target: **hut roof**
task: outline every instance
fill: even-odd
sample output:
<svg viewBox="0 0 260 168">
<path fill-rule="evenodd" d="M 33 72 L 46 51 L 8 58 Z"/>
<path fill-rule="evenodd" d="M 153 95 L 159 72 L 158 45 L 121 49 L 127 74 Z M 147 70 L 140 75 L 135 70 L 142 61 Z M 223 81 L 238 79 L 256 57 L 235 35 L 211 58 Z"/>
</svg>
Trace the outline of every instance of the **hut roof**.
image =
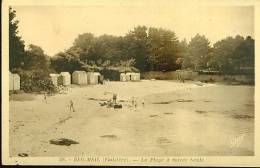
<svg viewBox="0 0 260 168">
<path fill-rule="evenodd" d="M 84 71 L 74 71 L 73 74 L 76 73 L 80 73 L 78 74 L 82 73 L 81 74 L 83 73 L 86 74 L 86 72 Z"/>
<path fill-rule="evenodd" d="M 16 77 L 21 77 L 17 74 L 11 74 Z"/>
<path fill-rule="evenodd" d="M 71 74 L 68 72 L 62 72 L 60 73 L 62 76 L 69 75 Z"/>
<path fill-rule="evenodd" d="M 51 76 L 59 76 L 59 74 L 48 74 Z"/>
</svg>

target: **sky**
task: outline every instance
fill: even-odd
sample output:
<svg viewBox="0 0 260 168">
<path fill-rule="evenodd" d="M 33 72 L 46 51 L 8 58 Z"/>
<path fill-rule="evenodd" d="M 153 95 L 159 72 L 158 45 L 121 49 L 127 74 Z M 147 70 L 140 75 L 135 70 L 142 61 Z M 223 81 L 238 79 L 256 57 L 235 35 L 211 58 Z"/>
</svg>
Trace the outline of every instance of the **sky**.
<svg viewBox="0 0 260 168">
<path fill-rule="evenodd" d="M 47 55 L 52 56 L 59 52 L 67 49 L 72 46 L 74 39 L 80 34 L 90 32 L 97 36 L 105 34 L 123 36 L 135 27 L 139 25 L 144 25 L 148 27 L 153 27 L 169 29 L 175 32 L 180 41 L 185 38 L 188 41 L 198 33 L 207 37 L 212 44 L 228 36 L 235 36 L 238 34 L 244 36 L 252 36 L 254 39 L 254 8 L 251 6 L 219 6 L 209 5 L 211 6 L 188 4 L 176 4 L 172 3 L 166 4 L 155 3 L 151 4 L 133 4 L 129 3 L 126 5 L 119 4 L 105 5 L 99 4 L 97 5 L 93 4 L 81 6 L 11 6 L 16 10 L 17 18 L 19 21 L 19 33 L 22 37 L 26 45 L 31 44 L 41 46 Z"/>
</svg>

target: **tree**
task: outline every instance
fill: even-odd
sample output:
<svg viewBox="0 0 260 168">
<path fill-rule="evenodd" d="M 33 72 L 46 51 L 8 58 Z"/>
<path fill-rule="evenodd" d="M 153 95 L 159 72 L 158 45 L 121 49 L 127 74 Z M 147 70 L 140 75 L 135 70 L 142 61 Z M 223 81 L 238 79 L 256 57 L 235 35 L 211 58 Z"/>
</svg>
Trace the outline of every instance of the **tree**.
<svg viewBox="0 0 260 168">
<path fill-rule="evenodd" d="M 78 48 L 80 51 L 80 59 L 85 62 L 87 62 L 89 51 L 94 42 L 95 38 L 93 34 L 91 33 L 83 33 L 85 34 L 80 34 L 74 41 L 73 46 L 74 48 Z"/>
<path fill-rule="evenodd" d="M 244 60 L 243 57 L 249 57 L 249 53 L 247 53 L 247 49 L 245 48 L 246 44 L 246 43 L 243 42 L 245 41 L 243 37 L 238 35 L 234 38 L 232 37 L 228 37 L 220 41 L 216 42 L 213 46 L 213 55 L 211 60 L 211 64 L 213 61 L 213 64 L 217 65 L 218 69 L 224 73 L 234 73 L 239 71 L 241 64 L 242 66 L 242 61 L 246 61 L 248 59 Z M 251 56 L 255 54 L 252 51 Z"/>
<path fill-rule="evenodd" d="M 177 58 L 177 64 L 178 64 L 181 66 L 178 68 L 182 69 L 180 68 L 190 68 L 192 65 L 192 61 L 189 54 L 188 49 L 188 44 L 185 38 L 184 40 L 182 40 L 179 44 L 178 50 L 179 52 L 179 58 Z"/>
<path fill-rule="evenodd" d="M 135 62 L 135 60 L 134 59 L 131 59 L 127 60 L 124 61 L 122 60 L 119 62 L 119 66 L 124 67 L 130 67 L 134 66 Z"/>
<path fill-rule="evenodd" d="M 24 66 L 24 58 L 25 54 L 24 47 L 24 42 L 20 36 L 17 34 L 19 33 L 18 29 L 18 25 L 19 21 L 17 20 L 16 19 L 16 11 L 14 10 L 10 7 L 9 10 L 9 68 L 12 72 L 12 69 L 17 68 L 23 68 Z"/>
<path fill-rule="evenodd" d="M 243 66 L 246 67 L 254 67 L 254 54 L 255 56 L 254 49 L 254 39 L 253 39 L 249 36 L 242 42 L 241 42 L 235 50 L 234 57 L 235 55 L 234 59 L 236 63 L 239 68 Z"/>
<path fill-rule="evenodd" d="M 118 37 L 110 35 L 103 35 L 96 38 L 94 43 L 93 44 L 90 48 L 87 57 L 90 61 L 94 61 L 96 65 L 97 64 L 101 65 L 104 61 L 109 60 L 111 64 L 114 64 L 118 62 L 122 59 L 122 51 L 120 47 L 121 41 L 122 40 L 121 37 Z"/>
<path fill-rule="evenodd" d="M 153 28 L 149 28 L 148 35 L 148 61 L 149 69 L 152 70 L 159 71 L 163 71 L 176 70 L 177 68 L 176 61 L 179 56 L 178 49 L 178 40 L 174 32 L 169 30 Z"/>
<path fill-rule="evenodd" d="M 138 26 L 134 28 L 134 30 L 129 32 L 124 38 L 123 50 L 124 53 L 127 57 L 127 59 L 133 59 L 136 61 L 134 66 L 140 70 L 141 71 L 145 71 L 147 68 L 147 51 L 148 53 L 147 42 L 148 38 L 147 33 L 147 27 L 145 26 Z"/>
<path fill-rule="evenodd" d="M 192 38 L 188 45 L 189 59 L 193 61 L 190 61 L 192 65 L 192 68 L 197 69 L 197 68 L 202 69 L 203 69 L 207 68 L 207 64 L 210 58 L 209 58 L 211 50 L 210 43 L 208 39 L 203 35 L 196 34 L 196 36 Z"/>
<path fill-rule="evenodd" d="M 25 55 L 24 62 L 25 68 L 23 69 L 30 70 L 40 69 L 43 70 L 48 71 L 49 67 L 49 57 L 46 55 L 41 47 L 31 44 L 30 44 L 27 50 Z"/>
<path fill-rule="evenodd" d="M 75 71 L 75 70 L 79 70 L 83 69 L 81 68 L 84 64 L 85 63 L 81 62 L 79 58 L 69 52 L 71 52 L 71 50 L 68 50 L 64 52 L 61 52 L 57 54 L 53 57 L 51 59 L 51 66 L 55 71 L 59 73 L 63 71 L 67 71 L 71 73 Z"/>
</svg>

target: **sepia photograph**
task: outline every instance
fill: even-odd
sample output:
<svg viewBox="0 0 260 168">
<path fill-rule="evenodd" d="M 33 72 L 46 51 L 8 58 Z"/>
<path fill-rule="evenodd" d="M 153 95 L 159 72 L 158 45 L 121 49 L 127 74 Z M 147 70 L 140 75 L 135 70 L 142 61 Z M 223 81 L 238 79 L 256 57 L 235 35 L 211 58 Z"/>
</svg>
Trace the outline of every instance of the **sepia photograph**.
<svg viewBox="0 0 260 168">
<path fill-rule="evenodd" d="M 35 159 L 54 158 L 61 164 L 110 165 L 180 165 L 207 164 L 207 157 L 236 157 L 256 159 L 257 154 L 256 143 L 256 76 L 255 45 L 256 7 L 253 1 L 245 5 L 237 5 L 230 0 L 219 4 L 202 0 L 195 3 L 176 0 L 150 1 L 146 0 L 136 1 L 94 1 L 74 2 L 62 0 L 57 3 L 29 1 L 23 4 L 16 1 L 4 2 L 5 21 L 4 52 L 2 57 L 5 73 L 4 80 L 6 105 L 2 124 L 6 139 L 3 146 L 6 150 L 1 152 L 7 158 L 11 158 L 13 164 L 26 164 Z M 249 160 L 245 164 L 251 165 Z"/>
</svg>

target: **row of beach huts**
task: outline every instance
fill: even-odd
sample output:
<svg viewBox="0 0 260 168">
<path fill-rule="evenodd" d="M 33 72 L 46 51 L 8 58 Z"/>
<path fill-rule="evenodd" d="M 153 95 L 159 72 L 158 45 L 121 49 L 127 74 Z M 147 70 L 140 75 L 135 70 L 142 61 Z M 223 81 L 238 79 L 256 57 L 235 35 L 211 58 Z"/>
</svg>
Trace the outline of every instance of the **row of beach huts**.
<svg viewBox="0 0 260 168">
<path fill-rule="evenodd" d="M 77 84 L 81 85 L 88 84 L 92 85 L 100 83 L 101 79 L 101 74 L 97 72 L 92 72 L 78 71 L 74 71 L 72 74 L 72 75 L 68 72 L 62 72 L 59 74 L 50 74 L 51 80 L 55 86 L 61 86 L 59 85 L 67 86 L 73 84 Z"/>
<path fill-rule="evenodd" d="M 50 74 L 50 78 L 54 86 L 58 86 L 62 85 L 64 86 L 68 86 L 72 84 L 85 85 L 93 85 L 98 84 L 103 82 L 104 78 L 99 72 L 91 72 L 79 71 L 75 71 L 71 74 L 68 72 L 62 72 L 59 74 L 53 74 L 55 73 Z M 18 74 L 14 74 L 10 72 L 9 73 L 9 90 L 20 90 L 20 77 Z M 132 73 L 128 72 L 130 73 L 121 73 L 120 76 L 120 81 L 125 81 L 123 82 L 130 81 L 140 81 L 140 73 Z"/>
<path fill-rule="evenodd" d="M 72 75 L 68 72 L 62 72 L 59 74 L 50 74 L 51 79 L 54 85 L 57 86 L 61 85 L 66 86 L 70 85 L 72 82 L 72 84 L 85 85 L 93 85 L 98 84 L 103 82 L 104 78 L 99 72 L 92 72 L 78 71 L 74 71 L 72 74 Z M 120 81 L 125 81 L 123 82 L 130 81 L 140 81 L 140 73 L 121 73 L 120 76 Z"/>
</svg>

